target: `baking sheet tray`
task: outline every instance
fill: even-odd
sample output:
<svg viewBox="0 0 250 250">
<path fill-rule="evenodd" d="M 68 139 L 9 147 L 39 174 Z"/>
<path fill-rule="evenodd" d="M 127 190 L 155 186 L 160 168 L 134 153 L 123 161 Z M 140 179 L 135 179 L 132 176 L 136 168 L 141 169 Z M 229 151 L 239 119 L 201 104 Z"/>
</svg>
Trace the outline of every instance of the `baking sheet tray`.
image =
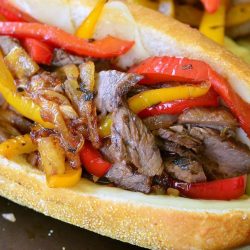
<svg viewBox="0 0 250 250">
<path fill-rule="evenodd" d="M 30 209 L 20 206 L 0 197 L 0 250 L 75 250 L 118 250 L 144 250 L 141 248 L 104 237 L 96 234 L 59 221 L 38 213 Z M 15 222 L 10 222 L 2 217 L 2 213 L 14 213 L 16 220 Z"/>
</svg>

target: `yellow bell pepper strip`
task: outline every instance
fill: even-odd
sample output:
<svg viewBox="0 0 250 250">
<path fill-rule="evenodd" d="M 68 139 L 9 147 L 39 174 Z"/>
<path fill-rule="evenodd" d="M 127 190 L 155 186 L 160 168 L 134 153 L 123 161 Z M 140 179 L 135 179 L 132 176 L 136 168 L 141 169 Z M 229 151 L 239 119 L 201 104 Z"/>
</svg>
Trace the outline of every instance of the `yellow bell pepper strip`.
<svg viewBox="0 0 250 250">
<path fill-rule="evenodd" d="M 167 16 L 169 16 L 174 17 L 175 15 L 175 6 L 173 0 L 160 0 L 159 5 L 159 11 L 163 14 Z"/>
<path fill-rule="evenodd" d="M 112 123 L 111 114 L 110 114 L 106 116 L 101 119 L 99 129 L 98 127 L 99 136 L 103 138 L 104 138 L 110 135 L 110 131 Z"/>
<path fill-rule="evenodd" d="M 173 87 L 157 89 L 150 90 L 142 92 L 128 99 L 128 103 L 129 107 L 133 112 L 138 114 L 139 112 L 156 104 L 161 103 L 168 102 L 176 100 L 184 100 L 199 97 L 205 95 L 209 91 L 210 85 L 189 85 L 181 86 Z M 100 137 L 106 137 L 110 135 L 112 122 L 111 115 L 111 114 L 103 118 L 100 123 L 99 129 L 99 133 Z"/>
<path fill-rule="evenodd" d="M 3 85 L 2 86 L 2 82 L 0 82 L 0 92 L 9 105 L 11 106 L 18 112 L 22 115 L 42 125 L 43 127 L 48 128 L 54 128 L 53 124 L 44 121 L 41 116 L 40 111 L 40 107 L 31 100 L 31 99 L 20 94 L 10 90 Z"/>
<path fill-rule="evenodd" d="M 0 155 L 1 155 L 9 159 L 22 154 L 29 153 L 33 152 L 37 150 L 37 146 L 35 145 L 31 139 L 30 135 L 26 134 L 26 135 L 17 136 L 17 137 L 9 139 L 0 144 Z"/>
<path fill-rule="evenodd" d="M 212 13 L 205 12 L 202 18 L 201 23 L 199 28 L 200 32 L 207 36 L 209 38 L 218 43 L 222 45 L 224 44 L 225 24 L 225 22 L 226 6 L 223 0 L 220 6 L 217 10 L 216 12 Z"/>
<path fill-rule="evenodd" d="M 82 168 L 77 168 L 79 169 L 67 169 L 65 173 L 63 174 L 54 175 L 50 175 L 46 176 L 47 184 L 50 188 L 63 188 L 70 187 L 74 186 L 80 181 L 82 172 Z"/>
<path fill-rule="evenodd" d="M 2 53 L 0 51 L 0 79 L 2 83 L 7 88 L 12 91 L 16 91 L 16 88 L 14 80 L 12 76 L 12 75 L 9 70 L 5 64 Z"/>
<path fill-rule="evenodd" d="M 147 59 L 140 64 L 133 68 L 128 71 L 130 72 L 139 74 L 145 77 L 141 83 L 148 84 L 154 84 L 158 82 L 175 81 L 192 82 L 190 81 L 201 82 L 208 81 L 212 86 L 215 91 L 223 100 L 226 104 L 236 116 L 239 121 L 241 126 L 250 138 L 250 115 L 249 117 L 250 104 L 244 101 L 232 88 L 226 79 L 221 76 L 208 65 L 206 63 L 196 60 L 185 58 L 153 57 L 148 59 Z"/>
<path fill-rule="evenodd" d="M 9 105 L 10 105 L 17 111 L 22 115 L 38 123 L 47 128 L 53 128 L 52 124 L 44 121 L 41 117 L 40 112 L 40 107 L 37 105 L 30 99 L 16 92 L 16 88 L 14 82 L 14 80 L 11 74 L 4 63 L 2 55 L 0 55 L 0 92 Z"/>
<path fill-rule="evenodd" d="M 250 3 L 241 3 L 243 4 L 238 4 L 231 7 L 228 11 L 226 17 L 226 27 L 230 27 L 244 23 L 250 20 Z"/>
<path fill-rule="evenodd" d="M 160 103 L 156 105 L 150 107 L 138 113 L 139 118 L 145 118 L 147 117 L 160 115 L 167 114 L 172 114 L 174 115 L 179 114 L 183 112 L 187 109 L 189 108 L 200 107 L 217 107 L 219 104 L 219 100 L 218 96 L 212 88 L 211 87 L 207 94 L 204 95 L 196 98 L 194 98 L 182 100 L 181 99 L 172 101 L 170 102 Z"/>
<path fill-rule="evenodd" d="M 132 2 L 136 3 L 143 6 L 154 10 L 158 10 L 158 3 L 156 2 L 154 2 L 150 0 L 133 0 Z"/>
<path fill-rule="evenodd" d="M 79 27 L 76 32 L 76 36 L 80 37 L 78 38 L 88 39 L 92 38 L 94 33 L 95 27 L 102 12 L 104 6 L 107 1 L 108 0 L 98 0 L 97 4 L 88 16 L 82 23 Z"/>
<path fill-rule="evenodd" d="M 158 89 L 154 89 L 142 92 L 128 99 L 128 103 L 129 107 L 134 113 L 138 113 L 143 110 L 156 104 L 175 100 L 180 99 L 186 99 L 198 97 L 206 94 L 208 91 L 210 87 L 209 85 L 189 85 L 183 86 L 172 87 Z"/>
</svg>

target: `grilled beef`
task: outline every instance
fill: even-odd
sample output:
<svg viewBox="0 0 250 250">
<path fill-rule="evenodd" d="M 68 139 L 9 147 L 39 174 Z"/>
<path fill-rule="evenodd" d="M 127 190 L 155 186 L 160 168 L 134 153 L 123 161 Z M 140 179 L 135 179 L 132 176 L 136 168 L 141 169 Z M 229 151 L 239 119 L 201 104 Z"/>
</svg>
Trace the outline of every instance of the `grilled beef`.
<svg viewBox="0 0 250 250">
<path fill-rule="evenodd" d="M 115 70 L 108 71 L 103 71 L 98 74 L 97 84 L 96 89 L 97 87 L 97 95 L 95 100 L 97 109 L 101 111 L 102 115 L 106 115 L 108 112 L 112 112 L 116 110 L 122 103 L 123 98 L 133 86 L 143 78 L 140 75 L 120 72 Z"/>
<path fill-rule="evenodd" d="M 201 144 L 201 141 L 190 136 L 184 132 L 182 133 L 175 132 L 169 129 L 159 129 L 159 130 L 155 132 L 158 136 L 167 141 L 175 143 L 188 149 L 192 149 L 195 152 L 199 152 Z"/>
<path fill-rule="evenodd" d="M 16 136 L 20 135 L 19 131 L 18 131 L 8 123 L 4 122 L 0 122 L 0 143 L 1 143 L 14 136 Z"/>
<path fill-rule="evenodd" d="M 237 124 L 236 120 L 230 112 L 224 109 L 218 109 L 198 108 L 192 108 L 194 109 L 189 109 L 179 116 L 178 121 L 178 123 L 183 124 L 189 124 L 196 125 L 202 127 L 207 127 L 222 130 L 220 129 L 227 128 L 236 128 Z"/>
<path fill-rule="evenodd" d="M 158 142 L 158 145 L 162 151 L 163 150 L 166 154 L 171 156 L 172 155 L 177 155 L 182 157 L 186 157 L 192 159 L 196 159 L 197 157 L 197 156 L 193 151 L 182 146 L 174 142 L 168 141 L 169 140 L 166 140 Z"/>
<path fill-rule="evenodd" d="M 107 178 L 118 186 L 128 190 L 137 191 L 145 193 L 149 193 L 151 190 L 151 177 L 146 176 L 141 174 L 135 173 L 130 166 L 123 162 L 124 163 L 117 163 L 113 164 L 112 168 L 110 169 L 106 175 L 106 179 Z"/>
<path fill-rule="evenodd" d="M 169 129 L 160 129 L 153 132 L 161 138 L 158 142 L 159 147 L 165 152 L 166 159 L 164 163 L 165 169 L 170 176 L 174 178 L 188 183 L 193 182 L 197 182 L 206 181 L 206 177 L 202 165 L 199 161 L 196 153 L 200 151 L 201 141 L 198 139 L 193 138 L 187 134 L 182 126 L 177 128 L 173 127 L 176 131 Z"/>
<path fill-rule="evenodd" d="M 130 166 L 124 162 L 119 162 L 115 163 L 115 157 L 114 153 L 110 144 L 110 140 L 105 140 L 100 150 L 101 150 L 102 155 L 110 162 L 114 163 L 111 168 L 107 173 L 105 176 L 108 180 L 116 184 L 116 185 L 125 189 L 141 192 L 145 193 L 149 193 L 151 189 L 151 177 L 146 176 L 138 173 Z"/>
<path fill-rule="evenodd" d="M 154 136 L 149 132 L 147 128 L 139 118 L 134 114 L 126 108 L 123 107 L 114 112 L 112 119 L 113 123 L 111 130 L 111 148 L 113 152 L 116 162 L 125 162 L 134 165 L 137 169 L 139 173 L 143 174 L 148 176 L 161 175 L 163 170 L 162 159 L 158 148 L 155 142 Z"/>
<path fill-rule="evenodd" d="M 144 124 L 146 125 L 149 130 L 156 130 L 162 128 L 169 128 L 172 124 L 176 122 L 178 117 L 174 115 L 169 115 L 165 114 L 167 115 L 159 115 L 150 117 L 143 119 Z"/>
<path fill-rule="evenodd" d="M 194 127 L 190 129 L 190 134 L 195 137 L 203 140 L 204 146 L 204 155 L 211 161 L 217 163 L 217 170 L 215 167 L 211 170 L 208 169 L 207 172 L 212 172 L 214 178 L 219 177 L 217 178 L 226 177 L 231 177 L 240 175 L 245 174 L 250 172 L 250 152 L 248 148 L 239 142 L 234 141 L 230 139 L 226 140 L 213 130 L 206 128 Z M 210 166 L 205 166 L 206 168 Z"/>
<path fill-rule="evenodd" d="M 54 66 L 60 67 L 63 66 L 71 64 L 75 64 L 77 65 L 81 64 L 86 61 L 90 59 L 89 58 L 85 58 L 70 54 L 62 49 L 54 49 L 52 64 Z"/>
<path fill-rule="evenodd" d="M 19 115 L 15 112 L 14 111 L 0 108 L 0 121 L 6 122 L 9 123 L 19 131 L 24 134 L 25 133 L 29 133 L 32 125 L 32 123 L 28 120 L 22 116 Z"/>
<path fill-rule="evenodd" d="M 169 176 L 165 170 L 164 170 L 162 174 L 160 176 L 158 175 L 153 177 L 152 180 L 152 189 L 156 191 L 156 192 L 160 190 L 166 191 L 167 189 L 167 188 L 171 187 L 171 183 L 172 184 L 170 179 Z"/>
<path fill-rule="evenodd" d="M 102 142 L 102 145 L 100 149 L 99 149 L 102 154 L 106 160 L 107 160 L 112 163 L 114 163 L 116 159 L 115 158 L 112 151 L 111 146 L 111 142 L 109 138 L 106 138 L 108 139 L 104 139 Z"/>
<path fill-rule="evenodd" d="M 171 176 L 176 179 L 189 183 L 202 182 L 206 181 L 206 177 L 203 168 L 202 164 L 195 160 L 190 160 L 192 159 L 177 156 L 177 157 L 172 158 L 168 159 L 165 163 L 165 167 L 168 173 Z"/>
</svg>

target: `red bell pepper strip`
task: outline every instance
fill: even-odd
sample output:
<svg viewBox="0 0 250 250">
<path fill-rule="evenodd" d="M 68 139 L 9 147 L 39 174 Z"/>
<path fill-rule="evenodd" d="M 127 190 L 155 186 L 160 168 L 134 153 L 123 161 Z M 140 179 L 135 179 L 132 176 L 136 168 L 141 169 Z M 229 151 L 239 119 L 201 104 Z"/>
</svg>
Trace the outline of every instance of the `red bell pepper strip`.
<svg viewBox="0 0 250 250">
<path fill-rule="evenodd" d="M 212 85 L 214 90 L 219 94 L 230 109 L 236 116 L 238 119 L 242 128 L 247 134 L 250 139 L 250 104 L 244 101 L 232 88 L 225 78 L 224 78 L 211 69 L 210 68 L 209 75 L 209 81 L 210 81 Z"/>
<path fill-rule="evenodd" d="M 151 57 L 145 60 L 137 66 L 136 66 L 129 70 L 129 72 L 143 75 L 144 77 L 141 82 L 143 84 L 152 84 L 164 82 L 169 81 L 192 82 L 202 82 L 207 80 L 208 72 L 208 67 L 206 63 L 196 60 L 185 58 L 181 58 L 164 56 L 162 57 Z"/>
<path fill-rule="evenodd" d="M 35 39 L 31 38 L 27 38 L 23 40 L 22 44 L 25 49 L 31 57 L 33 60 L 39 64 L 43 64 L 50 65 L 52 60 L 53 56 L 52 48 L 51 48 L 46 44 Z"/>
<path fill-rule="evenodd" d="M 45 64 L 49 65 L 51 62 L 53 55 L 53 51 L 50 47 L 50 46 L 43 42 L 38 40 L 28 38 L 24 38 L 26 39 L 23 39 L 23 44 L 25 48 L 33 60 L 40 64 Z M 0 14 L 2 14 L 8 21 L 29 22 L 38 22 L 37 20 L 25 13 L 15 7 L 6 0 L 0 0 Z"/>
<path fill-rule="evenodd" d="M 221 1 L 222 0 L 201 0 L 201 1 L 204 6 L 205 10 L 209 13 L 213 13 L 219 8 Z"/>
<path fill-rule="evenodd" d="M 81 56 L 88 56 L 98 58 L 110 58 L 115 57 L 121 55 L 125 53 L 133 46 L 134 42 L 132 41 L 125 41 L 111 36 L 107 36 L 106 38 L 92 42 L 79 38 L 64 31 L 62 29 L 44 24 L 35 23 L 9 22 L 0 22 L 0 35 L 10 35 L 19 38 L 32 38 L 44 41 L 51 44 L 64 49 Z"/>
<path fill-rule="evenodd" d="M 0 16 L 0 21 L 6 21 L 6 19 L 1 13 Z"/>
<path fill-rule="evenodd" d="M 0 0 L 0 12 L 8 21 L 21 22 L 38 22 L 36 19 L 27 14 L 28 13 L 23 12 L 15 7 L 10 3 L 9 4 L 9 0 Z"/>
<path fill-rule="evenodd" d="M 91 174 L 95 176 L 100 177 L 104 176 L 110 168 L 111 168 L 112 164 L 105 160 L 103 158 L 101 154 L 98 150 L 94 148 L 90 142 L 86 141 L 85 141 L 84 145 L 80 153 L 80 155 L 81 161 L 86 170 Z"/>
<path fill-rule="evenodd" d="M 245 194 L 247 178 L 245 174 L 244 176 L 235 177 L 227 179 L 218 180 L 201 183 L 186 183 L 175 181 L 173 183 L 173 187 L 179 190 L 181 193 L 183 195 L 190 198 L 200 199 L 213 200 L 228 200 L 237 199 L 241 197 L 241 196 Z"/>
<path fill-rule="evenodd" d="M 218 106 L 218 95 L 211 88 L 208 93 L 206 95 L 199 97 L 191 99 L 181 100 L 176 100 L 171 102 L 161 103 L 157 105 L 148 108 L 144 110 L 139 113 L 139 117 L 143 118 L 156 115 L 167 114 L 179 114 L 183 112 L 185 110 L 189 108 L 196 107 L 214 107 Z"/>
<path fill-rule="evenodd" d="M 151 84 L 160 82 L 171 81 L 186 81 L 190 82 L 205 81 L 209 81 L 214 89 L 222 98 L 227 105 L 236 116 L 239 121 L 241 126 L 250 138 L 250 104 L 242 100 L 242 99 L 232 88 L 226 79 L 225 79 L 213 70 L 210 66 L 203 62 L 196 60 L 184 58 L 178 58 L 163 56 L 165 57 L 154 57 L 147 59 L 137 66 L 129 70 L 129 72 L 137 73 L 142 75 L 145 77 L 142 83 L 147 84 Z"/>
</svg>

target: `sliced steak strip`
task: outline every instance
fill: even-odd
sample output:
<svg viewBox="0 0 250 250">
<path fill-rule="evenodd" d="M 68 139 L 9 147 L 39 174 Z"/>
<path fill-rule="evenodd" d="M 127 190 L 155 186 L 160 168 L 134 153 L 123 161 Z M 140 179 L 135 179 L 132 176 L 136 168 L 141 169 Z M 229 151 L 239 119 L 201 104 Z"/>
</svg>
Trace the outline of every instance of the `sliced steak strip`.
<svg viewBox="0 0 250 250">
<path fill-rule="evenodd" d="M 19 115 L 13 111 L 12 110 L 8 110 L 0 108 L 0 121 L 6 122 L 9 123 L 17 129 L 22 133 L 25 134 L 25 133 L 29 133 L 32 125 L 33 125 L 32 122 L 31 122 L 25 118 L 23 116 Z"/>
<path fill-rule="evenodd" d="M 110 145 L 110 141 L 106 139 L 100 149 L 103 156 L 110 162 L 114 163 L 113 165 L 111 168 L 105 176 L 109 181 L 114 183 L 119 187 L 121 187 L 128 190 L 137 191 L 145 193 L 149 193 L 151 190 L 151 177 L 146 176 L 135 172 L 132 168 L 132 167 L 123 162 L 121 163 L 115 163 L 113 162 L 115 161 L 114 152 L 113 153 L 112 148 Z"/>
<path fill-rule="evenodd" d="M 198 139 L 194 138 L 183 132 L 184 133 L 181 133 L 175 132 L 169 129 L 159 129 L 159 130 L 155 132 L 155 133 L 163 139 L 168 141 L 173 142 L 177 144 L 186 148 L 191 149 L 195 152 L 199 152 L 201 144 L 201 141 Z"/>
<path fill-rule="evenodd" d="M 212 129 L 194 127 L 189 130 L 191 135 L 200 139 L 204 141 L 203 142 L 205 147 L 204 151 L 204 155 L 210 160 L 218 164 L 218 168 L 216 172 L 220 175 L 227 177 L 232 177 L 248 173 L 250 173 L 250 150 L 242 144 L 238 142 L 231 140 L 225 140 L 221 137 Z"/>
<path fill-rule="evenodd" d="M 89 60 L 89 58 L 85 58 L 74 55 L 71 54 L 67 52 L 62 49 L 56 49 L 58 48 L 54 49 L 53 56 L 52 65 L 55 66 L 59 67 L 71 64 L 75 64 L 78 65 Z"/>
<path fill-rule="evenodd" d="M 160 149 L 166 151 L 168 155 L 179 155 L 179 156 L 188 158 L 192 159 L 196 159 L 197 157 L 197 155 L 192 151 L 174 142 L 168 141 L 166 140 L 159 144 Z"/>
<path fill-rule="evenodd" d="M 16 47 L 20 47 L 19 41 L 16 39 L 12 38 L 8 36 L 0 36 L 0 48 L 5 56 L 6 55 L 12 50 L 12 49 Z"/>
<path fill-rule="evenodd" d="M 165 163 L 165 167 L 168 173 L 171 176 L 176 179 L 189 183 L 202 182 L 206 181 L 206 177 L 204 172 L 203 169 L 202 164 L 197 161 L 182 157 L 176 157 L 172 159 L 171 158 Z"/>
<path fill-rule="evenodd" d="M 220 129 L 227 128 L 236 128 L 238 124 L 237 121 L 230 112 L 224 109 L 218 109 L 198 108 L 192 108 L 194 109 L 189 109 L 180 115 L 178 119 L 178 123 L 183 124 L 189 124 L 196 125 L 202 127 L 207 127 L 222 130 Z"/>
<path fill-rule="evenodd" d="M 115 163 L 106 175 L 106 179 L 107 178 L 118 186 L 125 189 L 135 191 L 137 191 L 145 193 L 150 193 L 151 189 L 151 177 L 136 173 L 133 172 L 132 168 L 127 165 L 124 163 Z"/>
<path fill-rule="evenodd" d="M 203 163 L 203 169 L 207 178 L 209 181 L 216 180 L 224 179 L 228 177 L 228 175 L 224 172 L 222 172 L 218 164 L 215 162 L 211 160 L 207 157 L 203 155 L 199 155 L 199 161 Z"/>
<path fill-rule="evenodd" d="M 115 111 L 112 118 L 113 122 L 111 130 L 111 147 L 113 151 L 116 162 L 125 162 L 134 165 L 137 169 L 139 173 L 143 174 L 148 176 L 161 175 L 163 169 L 162 160 L 159 149 L 156 144 L 155 139 L 153 135 L 136 115 L 126 108 L 122 107 Z"/>
<path fill-rule="evenodd" d="M 115 158 L 111 147 L 111 143 L 110 139 L 105 139 L 102 141 L 102 145 L 100 149 L 99 149 L 105 159 L 112 163 L 114 163 L 116 159 Z"/>
<path fill-rule="evenodd" d="M 108 111 L 109 112 L 113 112 L 122 104 L 123 96 L 127 94 L 131 87 L 132 87 L 138 82 L 142 79 L 142 76 L 136 74 L 126 73 L 121 72 L 114 70 L 109 71 L 103 71 L 99 73 L 96 86 L 97 91 L 97 95 L 95 100 L 97 109 L 101 111 L 102 115 L 106 115 Z"/>
<path fill-rule="evenodd" d="M 149 130 L 156 130 L 162 128 L 168 128 L 177 121 L 178 117 L 174 115 L 170 115 L 166 114 L 167 115 L 159 115 L 150 117 L 143 119 L 144 124 L 146 125 Z"/>
</svg>

